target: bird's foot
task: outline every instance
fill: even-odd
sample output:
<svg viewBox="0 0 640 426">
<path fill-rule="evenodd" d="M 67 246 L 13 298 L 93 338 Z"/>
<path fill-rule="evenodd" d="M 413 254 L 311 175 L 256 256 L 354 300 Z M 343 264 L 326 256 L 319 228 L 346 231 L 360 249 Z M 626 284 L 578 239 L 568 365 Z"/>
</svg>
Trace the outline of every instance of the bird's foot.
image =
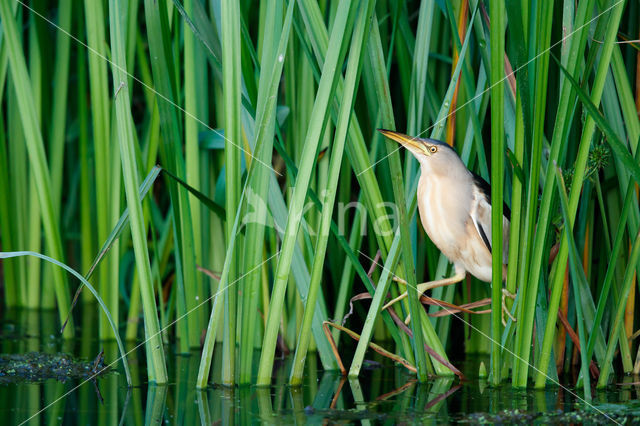
<svg viewBox="0 0 640 426">
<path fill-rule="evenodd" d="M 465 276 L 465 272 L 457 272 L 454 276 L 447 278 L 427 282 L 419 284 L 416 287 L 419 295 L 424 293 L 426 291 L 435 288 L 454 284 L 463 280 Z M 389 302 L 383 306 L 382 310 L 386 309 L 395 303 L 407 297 L 407 293 L 406 291 L 400 295 Z M 406 287 L 408 283 L 403 279 L 394 275 L 393 280 L 394 281 L 404 285 Z"/>
<path fill-rule="evenodd" d="M 403 279 L 397 276 L 395 276 L 391 279 L 396 282 L 406 286 L 407 284 L 407 282 Z"/>
<path fill-rule="evenodd" d="M 383 306 L 382 311 L 389 308 L 391 306 L 397 302 L 407 297 L 407 293 L 406 291 L 394 299 L 393 299 Z"/>
<path fill-rule="evenodd" d="M 517 322 L 516 318 L 512 315 L 508 308 L 506 304 L 506 297 L 513 299 L 511 300 L 515 300 L 515 295 L 510 292 L 506 289 L 502 287 L 502 313 L 501 318 L 503 326 L 507 327 L 506 326 L 506 322 L 504 316 L 505 312 L 509 319 L 513 322 Z"/>
</svg>

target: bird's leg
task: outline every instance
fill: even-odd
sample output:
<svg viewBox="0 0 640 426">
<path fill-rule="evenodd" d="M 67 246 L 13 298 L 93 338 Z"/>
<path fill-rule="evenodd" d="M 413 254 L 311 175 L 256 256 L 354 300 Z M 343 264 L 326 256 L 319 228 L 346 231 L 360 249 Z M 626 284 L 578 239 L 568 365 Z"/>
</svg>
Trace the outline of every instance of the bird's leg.
<svg viewBox="0 0 640 426">
<path fill-rule="evenodd" d="M 462 271 L 457 273 L 453 276 L 448 278 L 422 283 L 416 287 L 420 295 L 426 291 L 434 288 L 451 285 L 461 281 L 465 278 L 466 272 Z M 383 311 L 395 303 L 407 297 L 407 292 L 405 291 L 404 293 L 387 303 L 382 309 Z M 394 277 L 393 280 L 402 284 L 407 285 L 406 281 L 398 277 Z"/>
<path fill-rule="evenodd" d="M 504 318 L 504 313 L 506 313 L 508 317 L 513 321 L 511 322 L 515 322 L 517 321 L 515 317 L 511 314 L 506 305 L 506 297 L 508 297 L 515 301 L 515 295 L 510 292 L 506 289 L 502 287 L 502 313 L 501 317 L 503 326 L 506 326 L 506 322 Z"/>
<path fill-rule="evenodd" d="M 454 276 L 447 278 L 428 282 L 422 283 L 417 286 L 418 292 L 421 294 L 430 289 L 446 286 L 462 281 L 466 276 L 466 272 L 462 271 L 461 272 L 457 272 Z"/>
</svg>

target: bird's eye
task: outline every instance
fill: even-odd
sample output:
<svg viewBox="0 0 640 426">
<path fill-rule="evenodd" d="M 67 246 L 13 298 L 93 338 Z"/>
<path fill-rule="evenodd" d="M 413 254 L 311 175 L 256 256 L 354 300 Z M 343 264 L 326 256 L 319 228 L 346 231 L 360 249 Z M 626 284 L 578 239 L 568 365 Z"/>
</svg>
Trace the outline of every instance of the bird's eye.
<svg viewBox="0 0 640 426">
<path fill-rule="evenodd" d="M 437 147 L 433 145 L 429 147 L 429 149 L 431 153 L 436 153 L 437 151 Z"/>
</svg>

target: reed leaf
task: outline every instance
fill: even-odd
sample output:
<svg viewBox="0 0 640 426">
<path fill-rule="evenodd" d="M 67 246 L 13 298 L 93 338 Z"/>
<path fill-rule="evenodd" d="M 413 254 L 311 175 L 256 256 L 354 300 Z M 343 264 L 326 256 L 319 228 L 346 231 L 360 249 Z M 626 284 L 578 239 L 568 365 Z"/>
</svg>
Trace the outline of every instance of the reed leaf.
<svg viewBox="0 0 640 426">
<path fill-rule="evenodd" d="M 606 36 L 596 74 L 590 97 L 592 103 L 599 103 L 601 98 L 605 79 L 610 61 L 613 44 L 624 5 L 620 3 L 610 10 L 607 22 Z M 595 129 L 595 120 L 591 114 L 586 120 L 580 141 L 579 149 L 575 165 L 575 171 L 569 198 L 569 218 L 574 221 L 582 186 L 590 145 Z M 552 279 L 552 295 L 549 308 L 549 318 L 555 319 L 558 311 L 561 277 L 564 273 L 567 263 L 568 250 L 567 241 L 563 238 L 556 261 L 559 266 L 555 271 L 555 275 Z M 553 320 L 548 322 L 542 346 L 542 353 L 549 350 L 555 329 Z M 536 386 L 544 386 L 545 377 L 544 373 L 548 369 L 544 362 L 549 359 L 543 356 L 537 365 Z M 547 176 L 547 182 L 553 180 L 550 172 Z M 527 383 L 519 382 L 520 387 Z M 549 164 L 553 163 L 550 159 Z"/>
<path fill-rule="evenodd" d="M 118 144 L 111 144 L 111 108 L 107 68 L 107 63 L 103 60 L 106 56 L 106 42 L 104 7 L 103 2 L 95 3 L 89 0 L 85 0 L 84 5 L 85 25 L 87 42 L 90 52 L 87 57 L 88 61 L 89 74 L 92 135 L 94 150 L 94 157 L 100 159 L 95 165 L 95 201 L 97 237 L 98 241 L 103 241 L 107 239 L 112 224 L 112 218 L 109 213 L 113 203 L 110 194 L 112 194 L 111 185 L 116 182 L 110 167 L 114 162 L 114 154 L 119 158 L 118 152 L 108 149 Z M 118 289 L 117 278 L 112 273 L 118 258 L 114 255 L 99 271 L 98 284 L 101 294 L 106 301 L 108 307 L 118 321 L 118 307 L 112 305 L 114 294 Z M 99 325 L 99 333 L 102 338 L 109 338 L 109 330 L 101 315 Z"/>
<path fill-rule="evenodd" d="M 369 33 L 368 29 L 373 11 L 374 1 L 369 1 L 360 5 L 349 50 L 349 58 L 340 110 L 339 118 L 331 154 L 329 169 L 329 180 L 324 191 L 325 197 L 323 201 L 322 215 L 317 236 L 308 294 L 305 307 L 302 325 L 300 329 L 299 336 L 290 377 L 290 385 L 301 385 L 303 378 L 303 369 L 306 358 L 311 336 L 311 324 L 319 291 L 332 216 L 348 128 L 353 106 L 355 92 L 359 79 L 362 61 L 365 51 L 364 47 Z"/>
<path fill-rule="evenodd" d="M 110 31 L 113 60 L 113 74 L 117 128 L 125 190 L 130 217 L 130 224 L 143 304 L 143 311 L 145 318 L 145 329 L 147 352 L 151 357 L 148 367 L 150 379 L 159 384 L 166 383 L 168 379 L 167 375 L 154 292 L 146 235 L 146 227 L 144 223 L 141 200 L 138 193 L 139 181 L 134 144 L 135 139 L 129 94 L 127 87 L 127 72 L 125 42 L 126 36 L 125 25 L 127 13 L 126 4 L 118 0 L 109 0 Z"/>
<path fill-rule="evenodd" d="M 37 193 L 45 234 L 47 249 L 53 258 L 63 259 L 62 243 L 56 214 L 52 203 L 51 192 L 51 179 L 46 161 L 44 145 L 34 102 L 34 96 L 30 82 L 13 14 L 7 2 L 0 2 L 0 18 L 3 23 L 3 34 L 8 47 L 9 66 L 15 91 L 20 94 L 17 98 L 18 107 L 20 111 L 25 140 Z M 61 270 L 53 270 L 54 287 L 59 316 L 61 324 L 68 315 L 70 306 L 70 299 L 68 283 Z M 65 330 L 64 337 L 68 338 L 73 335 L 73 321 Z"/>
<path fill-rule="evenodd" d="M 185 164 L 181 144 L 182 127 L 176 107 L 176 89 L 177 81 L 174 71 L 174 61 L 170 47 L 170 33 L 166 1 L 145 0 L 144 5 L 154 85 L 157 95 L 163 141 L 160 148 L 160 156 L 165 167 L 181 179 L 185 180 Z M 175 258 L 178 266 L 178 315 L 182 315 L 191 310 L 197 305 L 195 286 L 186 283 L 195 283 L 198 278 L 196 277 L 192 222 L 189 203 L 186 191 L 174 185 L 168 185 L 171 202 L 174 207 L 173 213 L 174 239 L 176 246 Z M 188 352 L 188 347 L 199 346 L 200 332 L 202 325 L 197 314 L 187 316 L 185 321 L 179 322 L 180 352 Z"/>
<path fill-rule="evenodd" d="M 491 297 L 492 301 L 491 336 L 492 334 L 491 369 L 492 384 L 496 385 L 500 383 L 501 373 L 500 375 L 501 362 L 500 358 L 501 350 L 498 337 L 501 333 L 501 322 L 498 313 L 502 311 L 501 296 L 503 273 L 503 209 L 504 175 L 504 155 L 505 147 L 503 126 L 504 116 L 505 91 L 503 85 L 504 77 L 504 49 L 505 13 L 498 0 L 490 1 L 491 27 L 490 35 L 491 51 L 490 81 L 491 85 L 491 158 L 492 162 L 491 173 L 491 216 L 492 286 Z"/>
<path fill-rule="evenodd" d="M 304 201 L 308 188 L 311 171 L 314 164 L 318 145 L 328 117 L 328 104 L 333 95 L 338 78 L 337 66 L 342 60 L 353 20 L 353 8 L 350 0 L 341 3 L 334 25 L 330 44 L 339 48 L 328 52 L 312 113 L 302 154 L 296 183 L 289 208 L 289 214 L 281 250 L 275 275 L 276 279 L 274 283 L 263 343 L 257 381 L 258 386 L 270 383 L 278 324 L 288 278 Z"/>
<path fill-rule="evenodd" d="M 276 120 L 276 106 L 277 92 L 282 75 L 287 42 L 291 25 L 292 15 L 295 3 L 291 1 L 287 9 L 286 18 L 283 17 L 283 2 L 278 2 L 275 6 L 268 9 L 264 26 L 260 80 L 258 85 L 255 140 L 254 147 L 260 147 L 260 151 L 255 151 L 257 161 L 252 161 L 251 167 L 256 169 L 248 189 L 256 200 L 267 200 L 272 169 L 268 166 L 273 148 L 273 142 Z M 256 268 L 263 256 L 263 244 L 246 244 L 244 248 L 245 252 L 243 270 L 252 270 L 244 282 L 242 309 L 242 323 L 239 381 L 242 384 L 251 383 L 254 348 L 258 321 L 257 312 L 261 271 Z M 253 220 L 247 224 L 246 235 L 247 241 L 264 241 L 267 214 L 265 202 L 254 203 Z"/>
<path fill-rule="evenodd" d="M 569 203 L 563 178 L 558 167 L 555 169 L 558 188 L 560 195 L 561 207 L 563 218 L 565 222 L 564 233 L 567 239 L 569 248 L 570 267 L 573 286 L 573 294 L 575 299 L 579 301 L 581 292 L 580 288 L 587 288 L 588 286 L 586 277 L 580 261 L 580 259 L 572 233 L 571 219 L 569 216 Z M 589 365 L 590 359 L 586 350 L 585 351 L 587 341 L 586 334 L 587 326 L 582 309 L 582 302 L 576 303 L 576 325 L 578 329 L 580 344 L 581 368 L 581 373 L 584 380 L 584 394 L 587 402 L 591 401 L 591 390 L 589 376 Z"/>
</svg>

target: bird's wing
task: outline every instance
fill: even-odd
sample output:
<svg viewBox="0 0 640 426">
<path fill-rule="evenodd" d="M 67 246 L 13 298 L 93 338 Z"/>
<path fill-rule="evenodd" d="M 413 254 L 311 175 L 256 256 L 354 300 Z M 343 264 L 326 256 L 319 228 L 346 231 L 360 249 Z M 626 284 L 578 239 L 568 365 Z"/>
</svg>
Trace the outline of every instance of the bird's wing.
<svg viewBox="0 0 640 426">
<path fill-rule="evenodd" d="M 470 214 L 475 227 L 489 251 L 492 252 L 491 233 L 491 205 L 489 197 L 480 185 L 475 187 L 473 195 L 474 197 Z M 503 263 L 507 264 L 508 256 L 509 228 L 510 222 L 506 215 L 503 215 Z"/>
<path fill-rule="evenodd" d="M 472 178 L 475 185 L 479 190 L 481 194 L 485 197 L 488 203 L 491 204 L 491 188 L 489 184 L 479 175 L 471 171 Z M 511 213 L 510 208 L 503 201 L 503 214 L 506 218 L 506 219 L 510 221 L 510 217 Z"/>
</svg>

